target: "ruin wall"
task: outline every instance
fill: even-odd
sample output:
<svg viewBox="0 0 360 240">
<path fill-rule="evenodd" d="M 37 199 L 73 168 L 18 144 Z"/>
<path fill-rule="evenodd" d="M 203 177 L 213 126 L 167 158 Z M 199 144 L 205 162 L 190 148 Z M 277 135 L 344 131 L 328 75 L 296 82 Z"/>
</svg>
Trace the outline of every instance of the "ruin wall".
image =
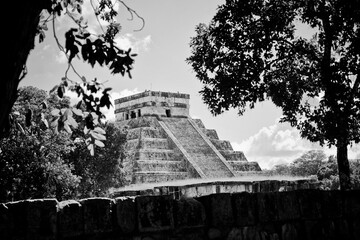
<svg viewBox="0 0 360 240">
<path fill-rule="evenodd" d="M 0 204 L 0 239 L 35 239 L 39 240 L 70 239 L 114 240 L 119 239 L 223 239 L 256 239 L 260 240 L 273 239 L 289 240 L 304 239 L 360 239 L 360 191 L 324 191 L 312 189 L 285 192 L 235 193 L 223 193 L 213 194 L 196 198 L 186 198 L 175 200 L 170 196 L 148 196 L 109 198 L 90 198 L 77 201 L 73 200 L 58 202 L 54 199 L 29 200 Z"/>
</svg>

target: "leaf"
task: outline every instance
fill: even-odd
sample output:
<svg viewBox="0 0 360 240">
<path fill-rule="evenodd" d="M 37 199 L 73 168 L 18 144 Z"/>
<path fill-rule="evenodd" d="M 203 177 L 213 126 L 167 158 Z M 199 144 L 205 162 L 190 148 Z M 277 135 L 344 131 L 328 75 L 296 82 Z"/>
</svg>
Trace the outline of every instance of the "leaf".
<svg viewBox="0 0 360 240">
<path fill-rule="evenodd" d="M 71 134 L 72 132 L 71 128 L 70 127 L 67 122 L 64 122 L 64 126 L 63 126 L 66 131 Z"/>
<path fill-rule="evenodd" d="M 90 131 L 91 136 L 96 139 L 101 140 L 106 140 L 106 137 L 103 135 L 93 131 Z"/>
<path fill-rule="evenodd" d="M 94 156 L 94 145 L 93 144 L 89 144 L 87 147 L 90 152 L 91 156 Z"/>
<path fill-rule="evenodd" d="M 72 108 L 72 111 L 75 115 L 83 117 L 83 113 L 81 109 L 76 108 Z"/>
<path fill-rule="evenodd" d="M 53 87 L 49 92 L 50 94 L 56 90 L 58 90 L 56 89 L 60 86 L 57 85 Z"/>
<path fill-rule="evenodd" d="M 71 117 L 68 117 L 67 122 L 72 126 L 75 128 L 79 127 L 78 126 L 78 124 L 73 117 L 69 116 Z"/>
<path fill-rule="evenodd" d="M 60 98 L 63 98 L 64 93 L 62 85 L 61 87 L 60 85 L 57 89 L 57 93 Z"/>
<path fill-rule="evenodd" d="M 83 131 L 85 135 L 89 133 L 89 129 L 85 126 L 83 130 Z"/>
<path fill-rule="evenodd" d="M 94 142 L 97 146 L 101 147 L 105 147 L 105 144 L 102 142 L 96 139 L 95 138 L 95 142 Z"/>
<path fill-rule="evenodd" d="M 51 111 L 51 115 L 54 116 L 60 116 L 60 110 L 58 109 L 54 109 Z"/>
<path fill-rule="evenodd" d="M 94 131 L 101 134 L 105 135 L 106 133 L 106 131 L 99 127 L 95 127 Z"/>
<path fill-rule="evenodd" d="M 57 117 L 53 119 L 53 122 L 52 120 L 50 126 L 53 128 L 57 128 L 58 124 L 58 119 L 60 118 Z"/>
<path fill-rule="evenodd" d="M 44 124 L 46 127 L 47 128 L 49 128 L 49 126 L 48 122 L 45 117 L 45 114 L 43 113 L 41 113 L 41 120 Z"/>
</svg>

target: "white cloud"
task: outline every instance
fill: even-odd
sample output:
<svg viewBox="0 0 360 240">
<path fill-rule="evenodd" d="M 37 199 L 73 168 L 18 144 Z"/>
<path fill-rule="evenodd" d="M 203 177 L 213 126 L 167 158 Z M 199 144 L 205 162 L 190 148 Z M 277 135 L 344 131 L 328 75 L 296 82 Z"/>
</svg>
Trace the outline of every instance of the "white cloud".
<svg viewBox="0 0 360 240">
<path fill-rule="evenodd" d="M 63 63 L 67 63 L 68 60 L 64 52 L 60 51 L 59 51 L 57 55 L 55 55 L 55 58 L 56 62 L 63 64 Z"/>
<path fill-rule="evenodd" d="M 122 49 L 127 50 L 130 48 L 132 49 L 132 52 L 136 52 L 137 53 L 141 51 L 147 51 L 149 50 L 149 46 L 151 43 L 151 35 L 149 35 L 141 39 L 138 38 L 133 35 L 133 34 L 128 33 L 124 35 L 122 35 L 120 36 L 115 39 L 115 41 L 118 47 Z"/>
<path fill-rule="evenodd" d="M 328 155 L 336 155 L 336 150 L 333 146 L 331 149 L 325 147 L 323 148 L 318 144 L 309 141 L 300 137 L 299 133 L 295 128 L 291 128 L 288 124 L 276 123 L 276 124 L 260 129 L 259 132 L 240 143 L 232 142 L 232 145 L 235 150 L 243 151 L 249 161 L 256 161 L 264 169 L 268 169 L 277 164 L 284 163 L 290 163 L 307 151 L 317 149 L 322 149 Z M 360 154 L 360 145 L 356 145 L 349 149 L 348 154 L 349 159 L 359 158 Z"/>
</svg>

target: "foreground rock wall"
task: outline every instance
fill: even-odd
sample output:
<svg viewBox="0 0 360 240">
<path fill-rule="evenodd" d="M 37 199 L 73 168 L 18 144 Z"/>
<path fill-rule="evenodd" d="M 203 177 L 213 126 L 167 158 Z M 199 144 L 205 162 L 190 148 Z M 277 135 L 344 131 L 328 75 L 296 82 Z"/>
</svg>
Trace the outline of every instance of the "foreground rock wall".
<svg viewBox="0 0 360 240">
<path fill-rule="evenodd" d="M 53 199 L 30 200 L 0 204 L 0 239 L 99 239 L 103 240 L 112 239 L 253 239 L 261 240 L 270 239 L 290 240 L 299 239 L 360 239 L 360 191 L 350 191 L 346 192 L 313 190 L 308 189 L 285 192 L 237 193 L 233 194 L 225 193 L 214 194 L 197 198 L 190 198 L 175 200 L 170 196 L 151 196 L 125 197 L 113 199 L 105 198 L 93 198 L 76 201 L 64 201 L 60 203 Z"/>
</svg>

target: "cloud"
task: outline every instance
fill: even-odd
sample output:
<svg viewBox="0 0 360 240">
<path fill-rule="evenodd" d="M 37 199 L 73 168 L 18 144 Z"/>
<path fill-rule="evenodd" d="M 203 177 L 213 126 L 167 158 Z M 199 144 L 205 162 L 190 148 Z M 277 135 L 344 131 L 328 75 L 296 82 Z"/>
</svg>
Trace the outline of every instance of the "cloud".
<svg viewBox="0 0 360 240">
<path fill-rule="evenodd" d="M 289 163 L 299 157 L 305 152 L 311 150 L 324 150 L 325 154 L 330 155 L 336 155 L 336 148 L 332 147 L 333 148 L 321 147 L 318 143 L 313 143 L 305 139 L 301 138 L 297 129 L 293 128 L 288 124 L 280 123 L 276 123 L 276 124 L 260 129 L 259 132 L 240 143 L 232 142 L 232 145 L 235 150 L 243 151 L 249 161 L 256 161 L 264 169 L 272 168 L 274 165 L 284 163 Z M 349 148 L 348 155 L 349 159 L 354 159 L 360 156 L 360 145 L 355 145 L 351 148 Z"/>
<path fill-rule="evenodd" d="M 61 63 L 59 64 L 67 63 L 68 61 L 68 60 L 64 52 L 60 51 L 59 51 L 57 55 L 55 55 L 55 58 L 56 62 Z"/>
<path fill-rule="evenodd" d="M 132 51 L 137 53 L 141 51 L 149 51 L 149 47 L 151 43 L 151 35 L 149 35 L 141 39 L 134 36 L 133 34 L 128 33 L 124 35 L 122 35 L 120 36 L 115 39 L 115 41 L 118 47 L 122 49 L 127 50 L 131 47 Z"/>
</svg>

